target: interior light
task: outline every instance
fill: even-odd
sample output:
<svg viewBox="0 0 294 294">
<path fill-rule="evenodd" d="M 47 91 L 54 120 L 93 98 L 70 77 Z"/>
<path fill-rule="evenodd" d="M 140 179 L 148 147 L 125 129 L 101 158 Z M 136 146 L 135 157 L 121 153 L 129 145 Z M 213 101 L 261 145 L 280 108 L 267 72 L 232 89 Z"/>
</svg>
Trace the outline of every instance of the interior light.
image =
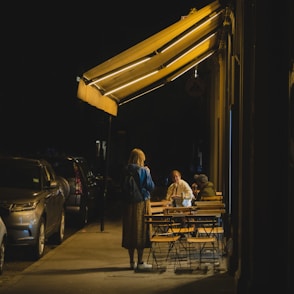
<svg viewBox="0 0 294 294">
<path fill-rule="evenodd" d="M 198 76 L 198 70 L 197 66 L 195 66 L 194 73 L 194 78 L 197 78 Z"/>
</svg>

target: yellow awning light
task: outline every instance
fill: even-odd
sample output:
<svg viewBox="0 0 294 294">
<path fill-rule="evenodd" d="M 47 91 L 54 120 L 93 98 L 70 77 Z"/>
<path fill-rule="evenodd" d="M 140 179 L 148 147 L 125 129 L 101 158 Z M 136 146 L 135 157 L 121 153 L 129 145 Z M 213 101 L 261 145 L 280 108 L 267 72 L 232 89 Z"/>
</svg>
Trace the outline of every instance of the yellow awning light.
<svg viewBox="0 0 294 294">
<path fill-rule="evenodd" d="M 95 78 L 94 81 L 90 82 L 89 85 L 92 85 L 96 83 L 104 80 L 120 73 L 136 66 L 149 60 L 152 57 L 147 57 L 130 64 L 129 64 L 121 68 L 100 77 Z"/>
<path fill-rule="evenodd" d="M 145 91 L 133 97 L 128 99 L 127 101 L 123 101 L 119 103 L 119 106 L 123 105 L 136 99 L 144 95 L 154 91 L 164 86 L 165 85 L 164 83 L 162 84 L 157 85 L 152 88 Z"/>
<path fill-rule="evenodd" d="M 206 44 L 204 43 L 208 41 L 214 36 L 216 35 L 214 34 L 211 35 L 204 40 L 194 46 L 188 50 L 183 53 L 183 54 L 167 64 L 166 66 L 168 67 L 170 66 L 184 57 L 195 50 L 197 48 L 204 44 Z"/>
<path fill-rule="evenodd" d="M 188 37 L 196 31 L 204 27 L 206 26 L 204 25 L 209 25 L 208 23 L 210 22 L 220 14 L 222 12 L 219 12 L 213 15 L 208 19 L 198 25 L 191 30 L 190 30 L 182 36 L 176 39 L 177 40 L 173 42 L 169 45 L 158 51 L 161 53 L 163 53 L 168 50 L 175 46 L 176 44 L 180 43 L 184 39 Z"/>
<path fill-rule="evenodd" d="M 191 9 L 189 14 L 172 25 L 91 69 L 85 72 L 80 79 L 78 88 L 77 97 L 93 106 L 106 112 L 117 117 L 118 110 L 118 106 L 137 98 L 158 88 L 175 79 L 207 58 L 218 49 L 221 36 L 221 31 L 224 21 L 225 11 L 217 0 L 199 10 Z"/>
<path fill-rule="evenodd" d="M 203 57 L 198 60 L 193 62 L 193 63 L 188 65 L 183 68 L 178 72 L 174 75 L 168 78 L 168 82 L 174 81 L 176 79 L 191 69 L 196 67 L 197 65 L 205 60 L 213 54 L 214 54 L 214 52 L 210 52 Z"/>
<path fill-rule="evenodd" d="M 139 78 L 131 81 L 131 82 L 125 84 L 120 86 L 121 87 L 115 88 L 114 89 L 107 91 L 109 92 L 104 93 L 105 96 L 109 95 L 119 90 L 129 86 L 146 78 L 150 77 L 150 76 L 155 74 L 159 71 L 157 70 L 158 71 L 154 71 Z"/>
</svg>

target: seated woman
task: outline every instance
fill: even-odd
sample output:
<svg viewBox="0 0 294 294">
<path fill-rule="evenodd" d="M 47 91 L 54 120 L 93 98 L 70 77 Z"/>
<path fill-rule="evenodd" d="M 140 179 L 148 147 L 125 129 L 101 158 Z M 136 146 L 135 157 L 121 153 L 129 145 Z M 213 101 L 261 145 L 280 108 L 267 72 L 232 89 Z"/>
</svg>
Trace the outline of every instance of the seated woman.
<svg viewBox="0 0 294 294">
<path fill-rule="evenodd" d="M 196 201 L 201 201 L 203 196 L 216 196 L 216 190 L 213 183 L 210 181 L 208 179 L 207 175 L 203 174 L 198 174 L 194 176 L 194 179 L 197 185 L 198 189 L 199 189 L 197 194 Z"/>
<path fill-rule="evenodd" d="M 171 178 L 172 182 L 170 185 L 167 190 L 166 196 L 166 200 L 174 206 L 177 207 L 185 207 L 192 206 L 192 201 L 194 197 L 192 190 L 190 186 L 186 181 L 181 178 L 181 173 L 177 170 L 173 170 L 171 173 Z"/>
</svg>

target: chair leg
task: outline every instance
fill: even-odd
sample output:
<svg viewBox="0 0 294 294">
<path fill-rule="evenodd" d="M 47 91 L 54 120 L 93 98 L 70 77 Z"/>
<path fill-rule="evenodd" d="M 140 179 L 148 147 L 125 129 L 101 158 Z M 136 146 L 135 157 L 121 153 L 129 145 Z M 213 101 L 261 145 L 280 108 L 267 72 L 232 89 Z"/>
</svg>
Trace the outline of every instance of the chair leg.
<svg viewBox="0 0 294 294">
<path fill-rule="evenodd" d="M 187 243 L 188 241 L 188 259 L 190 270 L 192 269 L 193 254 L 193 250 L 195 255 L 198 255 L 198 269 L 202 270 L 202 265 L 204 261 L 204 254 L 206 253 L 206 249 L 210 249 L 211 251 L 211 255 L 206 257 L 213 262 L 213 269 L 215 272 L 216 262 L 216 258 L 217 254 L 216 249 L 216 245 L 217 241 L 216 238 L 207 238 L 195 237 L 193 238 L 188 238 Z M 210 247 L 207 246 L 210 245 Z"/>
<path fill-rule="evenodd" d="M 168 262 L 172 262 L 174 266 L 174 270 L 176 268 L 176 264 L 179 262 L 178 255 L 178 251 L 177 247 L 176 242 L 152 242 L 151 247 L 149 252 L 148 259 L 149 259 L 151 255 L 153 260 L 158 270 L 160 268 L 164 268 L 166 267 L 162 265 L 164 264 L 167 265 Z"/>
</svg>

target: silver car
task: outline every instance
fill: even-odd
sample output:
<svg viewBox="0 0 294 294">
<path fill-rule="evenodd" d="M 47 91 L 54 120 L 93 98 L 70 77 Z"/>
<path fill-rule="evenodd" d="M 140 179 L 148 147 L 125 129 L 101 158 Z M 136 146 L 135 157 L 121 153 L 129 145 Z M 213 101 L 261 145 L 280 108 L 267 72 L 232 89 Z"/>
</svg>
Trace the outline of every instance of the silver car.
<svg viewBox="0 0 294 294">
<path fill-rule="evenodd" d="M 0 275 L 2 275 L 4 267 L 5 255 L 6 244 L 7 238 L 7 230 L 5 224 L 0 215 Z"/>
<path fill-rule="evenodd" d="M 34 159 L 19 157 L 0 157 L 0 214 L 6 226 L 8 234 L 7 242 L 7 246 L 27 246 L 31 249 L 33 259 L 39 259 L 44 253 L 44 249 L 46 241 L 51 240 L 58 244 L 62 243 L 64 238 L 65 220 L 65 198 L 57 177 L 52 167 L 47 161 L 40 159 Z"/>
</svg>

